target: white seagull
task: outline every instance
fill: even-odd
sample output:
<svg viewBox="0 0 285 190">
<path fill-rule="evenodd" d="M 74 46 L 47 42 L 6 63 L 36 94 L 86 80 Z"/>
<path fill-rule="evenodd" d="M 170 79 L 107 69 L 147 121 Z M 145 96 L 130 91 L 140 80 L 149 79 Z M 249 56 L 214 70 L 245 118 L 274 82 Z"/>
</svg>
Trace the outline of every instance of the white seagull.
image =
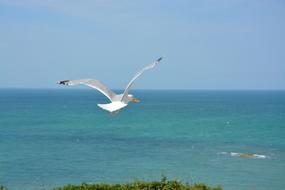
<svg viewBox="0 0 285 190">
<path fill-rule="evenodd" d="M 111 102 L 112 103 L 104 104 L 97 104 L 99 107 L 111 113 L 116 112 L 116 113 L 121 109 L 127 106 L 130 101 L 136 103 L 140 102 L 140 100 L 139 100 L 132 95 L 128 93 L 135 80 L 145 71 L 154 68 L 162 59 L 162 57 L 161 57 L 151 64 L 145 67 L 136 74 L 130 81 L 127 85 L 123 93 L 124 94 L 116 94 L 100 81 L 95 79 L 89 79 L 69 80 L 65 80 L 57 82 L 59 84 L 72 86 L 75 85 L 85 85 L 90 87 L 96 89 L 106 96 Z"/>
</svg>

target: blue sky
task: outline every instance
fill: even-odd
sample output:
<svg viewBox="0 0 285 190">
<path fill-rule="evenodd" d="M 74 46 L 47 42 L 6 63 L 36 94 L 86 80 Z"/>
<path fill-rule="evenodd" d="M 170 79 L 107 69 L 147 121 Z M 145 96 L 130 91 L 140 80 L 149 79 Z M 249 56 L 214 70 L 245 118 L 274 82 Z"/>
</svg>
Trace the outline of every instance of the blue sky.
<svg viewBox="0 0 285 190">
<path fill-rule="evenodd" d="M 56 85 L 56 81 L 64 79 L 97 78 L 109 86 L 116 89 L 124 88 L 129 79 L 140 69 L 160 56 L 164 56 L 163 63 L 153 70 L 146 73 L 136 81 L 134 88 L 139 89 L 285 89 L 285 0 L 199 0 L 195 1 L 187 0 L 170 1 L 166 0 L 123 0 L 119 1 L 111 0 L 47 0 L 43 1 L 33 0 L 0 0 L 0 88 L 63 88 Z"/>
</svg>

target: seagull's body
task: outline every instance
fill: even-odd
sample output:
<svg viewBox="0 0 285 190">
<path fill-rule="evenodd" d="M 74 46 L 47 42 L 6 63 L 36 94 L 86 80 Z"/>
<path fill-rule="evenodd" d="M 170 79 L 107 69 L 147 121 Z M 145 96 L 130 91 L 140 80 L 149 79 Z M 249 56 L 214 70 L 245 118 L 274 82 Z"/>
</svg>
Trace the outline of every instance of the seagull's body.
<svg viewBox="0 0 285 190">
<path fill-rule="evenodd" d="M 137 103 L 139 102 L 139 100 L 135 98 L 134 97 L 134 96 L 128 93 L 135 80 L 145 71 L 153 68 L 160 62 L 162 58 L 159 58 L 153 63 L 145 67 L 132 78 L 128 84 L 126 88 L 122 94 L 117 94 L 112 91 L 108 87 L 98 80 L 92 79 L 67 80 L 59 81 L 58 84 L 67 85 L 71 85 L 69 86 L 76 85 L 85 85 L 95 89 L 99 91 L 107 97 L 111 102 L 107 104 L 97 104 L 99 107 L 111 113 L 116 112 L 123 108 L 127 106 L 130 101 Z"/>
</svg>

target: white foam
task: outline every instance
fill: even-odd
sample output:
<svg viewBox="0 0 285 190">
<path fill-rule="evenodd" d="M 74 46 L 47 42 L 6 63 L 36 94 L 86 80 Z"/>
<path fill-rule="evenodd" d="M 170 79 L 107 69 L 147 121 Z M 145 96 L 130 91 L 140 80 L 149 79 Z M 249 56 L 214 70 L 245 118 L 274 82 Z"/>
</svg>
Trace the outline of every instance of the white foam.
<svg viewBox="0 0 285 190">
<path fill-rule="evenodd" d="M 224 155 L 229 154 L 231 156 L 236 157 L 251 158 L 258 158 L 263 159 L 268 157 L 265 155 L 251 153 L 247 153 L 233 152 L 220 152 L 217 154 L 222 154 Z"/>
</svg>

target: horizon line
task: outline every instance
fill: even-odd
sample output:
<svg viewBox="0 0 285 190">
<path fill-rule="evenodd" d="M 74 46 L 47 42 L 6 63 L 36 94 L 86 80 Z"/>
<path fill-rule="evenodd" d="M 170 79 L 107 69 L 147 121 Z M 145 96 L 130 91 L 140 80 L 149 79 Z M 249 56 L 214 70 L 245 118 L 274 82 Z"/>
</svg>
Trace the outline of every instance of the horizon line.
<svg viewBox="0 0 285 190">
<path fill-rule="evenodd" d="M 264 89 L 260 88 L 252 89 L 247 88 L 229 89 L 223 88 L 219 89 L 205 88 L 198 89 L 200 88 L 193 88 L 169 89 L 157 89 L 149 88 L 151 89 L 143 88 L 135 88 L 130 90 L 139 90 L 158 91 L 199 91 L 285 91 L 285 89 L 273 89 L 275 88 L 269 89 Z M 88 88 L 59 88 L 41 87 L 0 87 L 0 90 L 94 90 L 96 89 Z M 119 89 L 113 88 L 115 89 L 111 89 L 115 91 L 119 90 L 123 91 L 125 89 Z"/>
</svg>

